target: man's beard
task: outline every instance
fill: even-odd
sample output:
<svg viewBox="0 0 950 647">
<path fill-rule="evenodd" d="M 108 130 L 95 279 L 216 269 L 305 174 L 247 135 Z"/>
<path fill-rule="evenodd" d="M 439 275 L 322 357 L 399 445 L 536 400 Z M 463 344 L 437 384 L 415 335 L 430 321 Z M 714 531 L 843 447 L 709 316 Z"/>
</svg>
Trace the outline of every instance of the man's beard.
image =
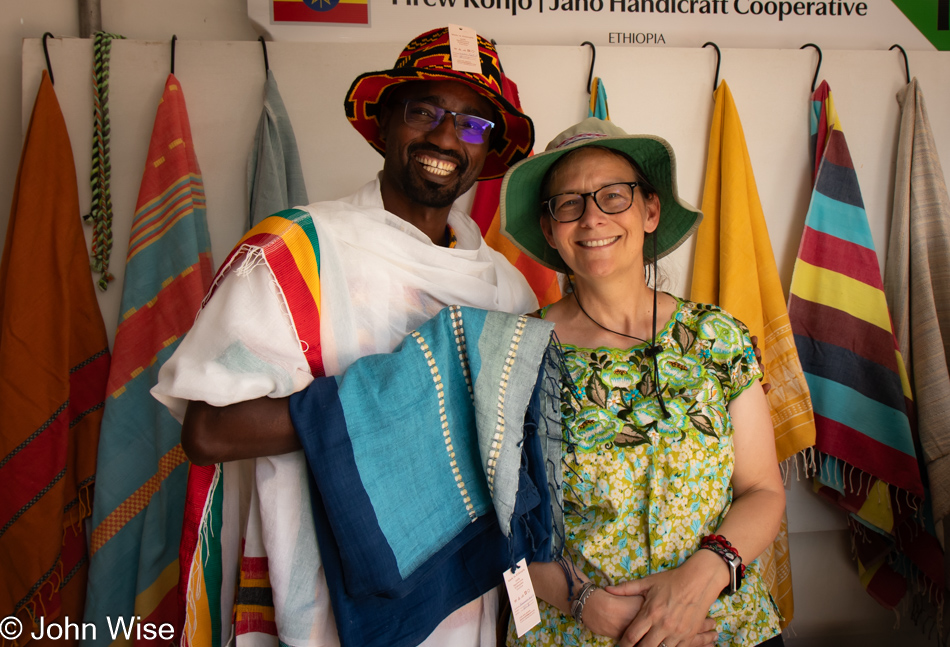
<svg viewBox="0 0 950 647">
<path fill-rule="evenodd" d="M 411 168 L 415 162 L 411 162 L 403 167 L 400 179 L 403 191 L 409 199 L 415 203 L 432 208 L 443 208 L 451 206 L 461 194 L 468 190 L 471 186 L 463 187 L 462 181 L 468 168 L 468 163 L 457 154 L 451 151 L 445 151 L 430 145 L 422 145 L 412 146 L 408 151 L 409 159 L 413 160 L 415 153 L 428 151 L 452 158 L 457 164 L 456 170 L 457 176 L 453 183 L 446 185 L 440 184 L 426 180 Z"/>
</svg>

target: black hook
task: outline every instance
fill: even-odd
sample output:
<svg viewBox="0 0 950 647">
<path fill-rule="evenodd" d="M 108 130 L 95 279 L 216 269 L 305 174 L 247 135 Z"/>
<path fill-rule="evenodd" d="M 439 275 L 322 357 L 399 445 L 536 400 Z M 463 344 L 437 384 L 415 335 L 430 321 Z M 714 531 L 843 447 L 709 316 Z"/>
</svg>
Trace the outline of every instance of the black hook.
<svg viewBox="0 0 950 647">
<path fill-rule="evenodd" d="M 175 71 L 175 50 L 177 38 L 177 35 L 173 35 L 171 42 L 171 74 L 174 75 Z"/>
<path fill-rule="evenodd" d="M 596 50 L 594 44 L 589 41 L 585 41 L 581 43 L 581 46 L 588 45 L 591 47 L 591 61 L 589 70 L 589 74 L 586 88 L 589 95 L 591 92 L 591 85 L 593 78 L 594 67 L 596 58 Z"/>
<path fill-rule="evenodd" d="M 717 58 L 717 62 L 715 78 L 714 85 L 714 93 L 718 86 L 721 60 L 721 52 L 719 47 L 713 42 L 710 41 L 705 43 L 702 47 L 704 48 L 710 45 L 714 47 L 716 52 Z"/>
<path fill-rule="evenodd" d="M 51 32 L 45 32 L 42 38 L 42 42 L 46 64 L 47 69 L 50 79 L 51 84 L 54 84 L 53 75 L 48 51 L 47 46 L 47 38 L 55 38 Z"/>
<path fill-rule="evenodd" d="M 807 43 L 799 48 L 802 49 L 808 47 L 812 47 L 816 49 L 818 53 L 818 63 L 816 67 L 811 88 L 814 93 L 815 89 L 819 72 L 822 61 L 822 52 L 820 48 L 815 44 L 811 43 Z"/>
<path fill-rule="evenodd" d="M 263 35 L 258 39 L 262 46 L 264 59 L 265 68 L 265 72 L 269 72 L 269 66 L 268 57 L 265 40 Z"/>
<path fill-rule="evenodd" d="M 896 48 L 900 50 L 903 55 L 905 66 L 905 75 L 908 83 L 910 83 L 910 79 L 908 59 L 907 54 L 903 47 L 898 44 L 893 44 L 889 49 L 890 52 Z"/>
</svg>

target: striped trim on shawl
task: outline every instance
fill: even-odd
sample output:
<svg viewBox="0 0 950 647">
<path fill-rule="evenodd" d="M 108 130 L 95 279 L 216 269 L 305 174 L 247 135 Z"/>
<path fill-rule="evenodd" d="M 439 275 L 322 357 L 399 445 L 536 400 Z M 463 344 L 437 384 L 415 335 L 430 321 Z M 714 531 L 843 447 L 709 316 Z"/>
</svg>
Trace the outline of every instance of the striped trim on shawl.
<svg viewBox="0 0 950 647">
<path fill-rule="evenodd" d="M 315 229 L 308 213 L 297 209 L 288 209 L 265 219 L 244 236 L 221 266 L 202 305 L 206 304 L 214 293 L 214 289 L 228 272 L 239 271 L 244 263 L 267 262 L 283 292 L 298 338 L 305 341 L 303 350 L 313 376 L 324 376 L 320 334 L 320 313 L 319 246 Z M 185 612 L 182 647 L 220 647 L 228 637 L 222 636 L 221 599 L 222 568 L 220 546 L 209 539 L 220 535 L 222 515 L 223 488 L 220 483 L 222 468 L 218 466 L 192 466 L 188 481 L 185 514 L 179 556 L 182 571 L 179 582 L 180 603 Z M 243 545 L 235 612 L 236 633 L 264 633 L 277 636 L 266 558 L 244 556 Z"/>
</svg>

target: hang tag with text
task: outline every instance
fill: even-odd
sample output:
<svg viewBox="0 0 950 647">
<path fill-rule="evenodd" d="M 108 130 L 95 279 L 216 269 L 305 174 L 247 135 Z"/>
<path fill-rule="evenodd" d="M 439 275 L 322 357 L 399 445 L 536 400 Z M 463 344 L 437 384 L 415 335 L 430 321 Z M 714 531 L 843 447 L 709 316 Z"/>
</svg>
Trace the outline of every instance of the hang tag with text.
<svg viewBox="0 0 950 647">
<path fill-rule="evenodd" d="M 541 622 L 539 607 L 533 586 L 529 574 L 525 558 L 517 563 L 514 574 L 507 568 L 503 574 L 509 597 L 514 622 L 517 634 L 519 638 Z"/>
<path fill-rule="evenodd" d="M 451 61 L 453 70 L 457 71 L 481 74 L 482 70 L 478 49 L 477 35 L 474 29 L 449 23 L 448 27 Z"/>
</svg>

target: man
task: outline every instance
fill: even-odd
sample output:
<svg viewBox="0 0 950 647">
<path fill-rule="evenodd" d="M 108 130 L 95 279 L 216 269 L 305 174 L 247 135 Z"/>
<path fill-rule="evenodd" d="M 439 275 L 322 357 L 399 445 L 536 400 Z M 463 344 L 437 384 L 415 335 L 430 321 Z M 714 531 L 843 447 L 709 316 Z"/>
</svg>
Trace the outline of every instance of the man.
<svg viewBox="0 0 950 647">
<path fill-rule="evenodd" d="M 236 643 L 307 645 L 338 644 L 310 515 L 307 470 L 289 415 L 287 398 L 320 374 L 339 375 L 358 357 L 392 350 L 405 335 L 450 303 L 518 313 L 535 310 L 537 301 L 522 276 L 482 240 L 477 226 L 452 204 L 479 179 L 498 177 L 530 152 L 534 135 L 532 121 L 503 98 L 498 58 L 490 42 L 478 37 L 482 74 L 454 70 L 447 28 L 423 34 L 409 43 L 392 70 L 362 75 L 353 82 L 345 101 L 349 121 L 386 158 L 380 175 L 351 197 L 284 212 L 261 223 L 241 241 L 223 265 L 192 331 L 164 367 L 153 393 L 183 421 L 182 445 L 195 465 L 228 462 L 214 472 L 193 469 L 182 550 L 182 579 L 187 615 L 182 644 L 216 647 L 231 638 L 232 601 Z M 494 645 L 497 597 L 493 591 L 447 617 L 424 642 L 430 645 Z"/>
</svg>

